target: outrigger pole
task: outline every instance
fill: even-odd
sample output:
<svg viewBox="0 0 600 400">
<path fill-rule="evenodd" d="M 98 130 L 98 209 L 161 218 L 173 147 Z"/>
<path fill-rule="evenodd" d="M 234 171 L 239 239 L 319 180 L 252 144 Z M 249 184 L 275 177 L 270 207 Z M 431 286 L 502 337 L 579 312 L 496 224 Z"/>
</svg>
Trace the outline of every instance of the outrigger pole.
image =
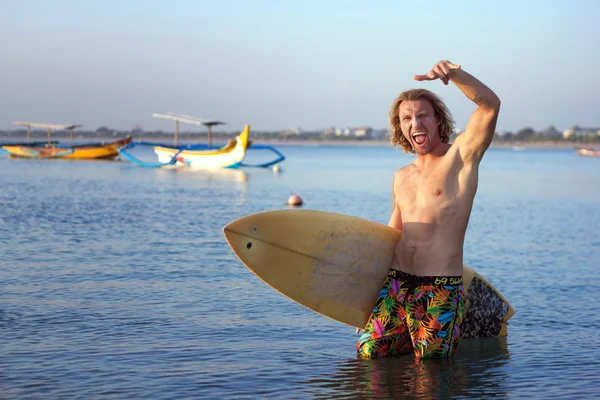
<svg viewBox="0 0 600 400">
<path fill-rule="evenodd" d="M 153 117 L 165 119 L 170 120 L 174 120 L 176 124 L 175 128 L 174 147 L 178 147 L 179 122 L 182 122 L 197 125 L 204 125 L 208 127 L 208 143 L 209 149 L 212 145 L 212 126 L 217 125 L 226 124 L 226 122 L 213 120 L 203 120 L 197 117 L 186 115 L 182 115 L 168 112 L 164 114 L 153 114 Z"/>
<path fill-rule="evenodd" d="M 63 125 L 51 124 L 37 123 L 18 121 L 13 121 L 13 124 L 22 126 L 26 126 L 28 131 L 27 134 L 27 143 L 30 143 L 31 127 L 38 128 L 43 128 L 47 129 L 48 135 L 48 144 L 51 144 L 51 130 L 68 130 L 70 138 L 70 146 L 72 146 L 73 129 L 84 126 L 81 124 L 67 124 Z"/>
</svg>

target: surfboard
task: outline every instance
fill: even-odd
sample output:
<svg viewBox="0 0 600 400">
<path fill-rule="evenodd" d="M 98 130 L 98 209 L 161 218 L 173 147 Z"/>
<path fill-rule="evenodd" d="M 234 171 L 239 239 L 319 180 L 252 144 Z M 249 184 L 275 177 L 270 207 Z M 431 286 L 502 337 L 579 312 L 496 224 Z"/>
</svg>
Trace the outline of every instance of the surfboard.
<svg viewBox="0 0 600 400">
<path fill-rule="evenodd" d="M 314 210 L 301 210 L 292 209 L 268 211 L 249 215 L 233 221 L 224 227 L 224 235 L 232 250 L 245 266 L 263 281 L 282 294 L 302 305 L 329 318 L 354 327 L 362 328 L 366 325 L 383 283 L 392 264 L 394 248 L 400 237 L 400 232 L 388 226 L 364 219 L 337 213 Z M 463 283 L 466 295 L 465 314 L 461 328 L 461 337 L 478 337 L 505 336 L 507 332 L 507 323 L 514 313 L 514 309 L 502 294 L 478 273 L 468 266 L 464 266 Z"/>
</svg>

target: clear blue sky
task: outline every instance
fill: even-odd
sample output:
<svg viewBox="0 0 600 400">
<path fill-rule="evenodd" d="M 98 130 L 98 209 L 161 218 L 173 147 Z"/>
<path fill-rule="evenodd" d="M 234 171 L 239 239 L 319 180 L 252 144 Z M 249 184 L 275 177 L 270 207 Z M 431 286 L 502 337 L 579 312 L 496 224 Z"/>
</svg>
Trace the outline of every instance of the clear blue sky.
<svg viewBox="0 0 600 400">
<path fill-rule="evenodd" d="M 426 87 L 440 94 L 454 114 L 458 127 L 464 127 L 474 107 L 456 87 L 435 82 L 413 82 L 412 74 L 425 73 L 441 58 L 461 65 L 497 92 L 503 103 L 497 129 L 517 130 L 528 125 L 539 130 L 551 124 L 562 130 L 575 124 L 600 127 L 600 2 L 595 0 L 543 1 L 437 1 L 239 0 L 199 1 L 187 0 L 154 1 L 148 0 L 1 0 L 0 5 L 0 128 L 14 128 L 13 120 L 52 123 L 83 123 L 88 130 L 104 125 L 114 128 L 174 129 L 171 122 L 153 118 L 151 114 L 170 111 L 228 121 L 230 130 L 240 129 L 247 122 L 260 131 L 301 127 L 307 129 L 369 125 L 386 129 L 388 109 L 397 93 L 412 87 Z"/>
</svg>

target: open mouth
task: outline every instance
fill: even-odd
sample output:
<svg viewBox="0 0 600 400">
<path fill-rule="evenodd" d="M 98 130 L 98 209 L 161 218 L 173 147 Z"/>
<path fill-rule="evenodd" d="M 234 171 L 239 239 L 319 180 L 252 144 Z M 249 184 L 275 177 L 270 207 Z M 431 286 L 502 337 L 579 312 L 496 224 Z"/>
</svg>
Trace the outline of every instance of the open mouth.
<svg viewBox="0 0 600 400">
<path fill-rule="evenodd" d="M 425 133 L 421 132 L 417 132 L 412 135 L 412 136 L 415 143 L 419 145 L 423 145 L 425 142 L 427 137 Z"/>
</svg>

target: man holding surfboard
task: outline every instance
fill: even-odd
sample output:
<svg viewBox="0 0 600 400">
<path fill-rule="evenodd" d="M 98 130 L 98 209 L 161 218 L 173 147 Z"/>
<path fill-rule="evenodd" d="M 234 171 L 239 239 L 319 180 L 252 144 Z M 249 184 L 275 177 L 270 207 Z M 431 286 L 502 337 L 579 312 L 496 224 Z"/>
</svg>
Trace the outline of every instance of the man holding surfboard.
<svg viewBox="0 0 600 400">
<path fill-rule="evenodd" d="M 462 283 L 464 239 L 477 188 L 479 164 L 493 137 L 500 108 L 500 100 L 494 92 L 459 66 L 443 59 L 426 74 L 412 76 L 417 81 L 441 80 L 445 85 L 452 81 L 477 107 L 469 120 L 465 130 L 451 145 L 448 141 L 455 127 L 450 112 L 437 95 L 425 89 L 413 89 L 403 92 L 394 100 L 390 112 L 390 121 L 393 131 L 392 144 L 417 155 L 415 162 L 396 170 L 393 182 L 393 208 L 388 225 L 403 232 L 401 238 L 395 246 L 392 266 L 367 325 L 357 344 L 358 356 L 369 358 L 401 355 L 413 351 L 418 358 L 449 357 L 456 350 L 460 333 L 460 326 L 464 313 L 464 292 Z"/>
</svg>

